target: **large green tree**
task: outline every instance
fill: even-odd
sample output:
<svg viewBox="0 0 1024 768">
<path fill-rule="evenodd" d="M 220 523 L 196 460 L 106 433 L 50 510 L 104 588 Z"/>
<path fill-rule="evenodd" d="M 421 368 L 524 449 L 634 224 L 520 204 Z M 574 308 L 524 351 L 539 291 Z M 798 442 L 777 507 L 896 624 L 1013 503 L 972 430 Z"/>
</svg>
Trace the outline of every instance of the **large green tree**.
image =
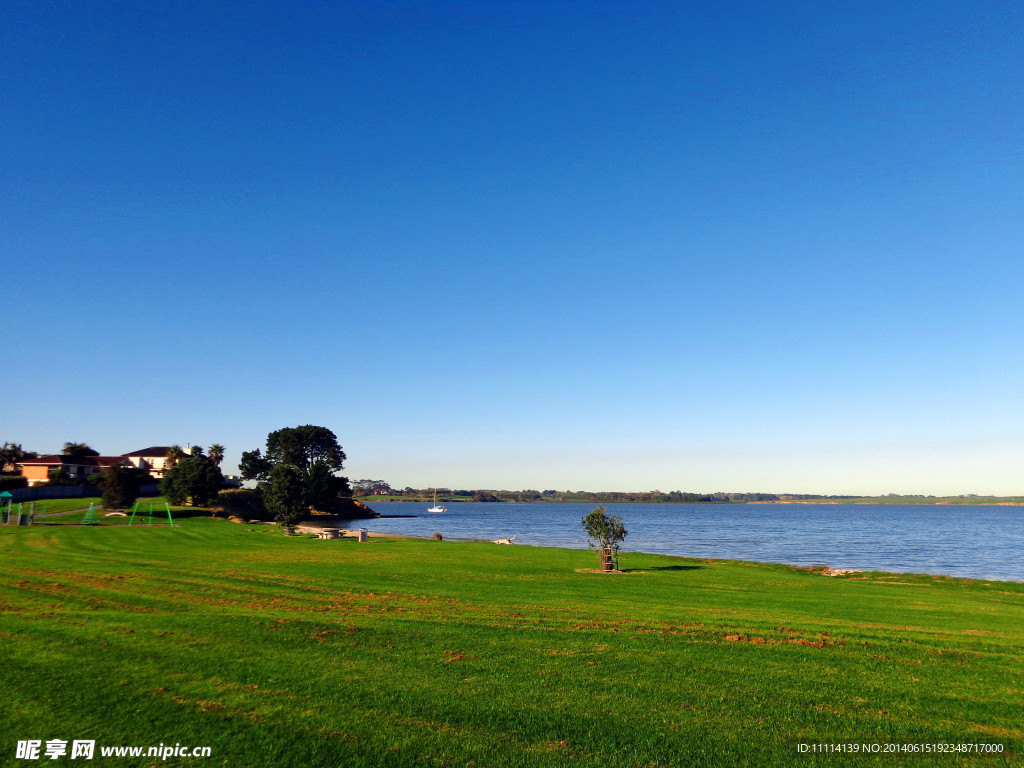
<svg viewBox="0 0 1024 768">
<path fill-rule="evenodd" d="M 347 479 L 337 474 L 343 467 L 346 456 L 334 433 L 325 427 L 309 425 L 280 429 L 268 434 L 265 454 L 259 449 L 243 452 L 239 467 L 244 480 L 256 480 L 263 493 L 267 508 L 274 513 L 280 522 L 294 521 L 294 510 L 303 507 L 302 515 L 312 509 L 324 512 L 334 512 L 340 499 L 351 494 Z"/>
<path fill-rule="evenodd" d="M 99 476 L 98 484 L 102 490 L 102 504 L 106 510 L 126 509 L 132 506 L 138 497 L 139 486 L 147 475 L 136 468 L 120 465 L 112 465 L 104 470 Z"/>
<path fill-rule="evenodd" d="M 224 478 L 218 467 L 207 457 L 201 454 L 197 454 L 180 459 L 173 468 L 166 471 L 160 483 L 160 492 L 165 495 L 172 504 L 179 505 L 190 503 L 194 506 L 206 506 L 217 494 L 222 487 Z"/>
</svg>

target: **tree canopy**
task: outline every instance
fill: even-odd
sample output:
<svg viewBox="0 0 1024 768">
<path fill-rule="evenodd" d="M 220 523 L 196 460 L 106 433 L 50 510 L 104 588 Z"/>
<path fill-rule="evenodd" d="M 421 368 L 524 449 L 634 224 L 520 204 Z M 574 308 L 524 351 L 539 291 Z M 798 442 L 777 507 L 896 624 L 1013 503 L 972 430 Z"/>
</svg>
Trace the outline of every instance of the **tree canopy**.
<svg viewBox="0 0 1024 768">
<path fill-rule="evenodd" d="M 148 475 L 137 468 L 120 465 L 112 465 L 104 470 L 98 477 L 98 484 L 102 489 L 102 503 L 105 509 L 109 510 L 118 509 L 126 509 L 132 506 L 137 498 L 140 485 Z"/>
<path fill-rule="evenodd" d="M 623 524 L 622 516 L 609 516 L 604 507 L 599 505 L 580 521 L 590 540 L 590 546 L 598 551 L 603 570 L 611 570 L 613 561 L 617 569 L 617 558 L 621 543 L 626 537 L 628 533 Z"/>
<path fill-rule="evenodd" d="M 160 492 L 165 495 L 172 504 L 178 505 L 190 503 L 195 506 L 205 506 L 217 495 L 223 484 L 223 475 L 217 466 L 207 457 L 201 454 L 181 458 L 172 468 L 166 471 L 160 483 Z"/>
<path fill-rule="evenodd" d="M 341 470 L 347 457 L 339 444 L 336 435 L 330 430 L 322 426 L 305 425 L 297 427 L 280 429 L 268 435 L 266 457 L 273 465 L 282 464 L 290 464 L 308 470 L 312 464 L 319 461 L 324 462 L 332 473 Z"/>
<path fill-rule="evenodd" d="M 72 477 L 68 471 L 62 467 L 49 470 L 48 475 L 47 484 L 53 486 L 64 486 L 76 484 L 76 479 Z"/>
<path fill-rule="evenodd" d="M 308 490 L 304 474 L 300 468 L 291 464 L 278 464 L 272 469 L 269 482 L 263 489 L 264 504 L 279 523 L 285 526 L 294 525 L 309 509 Z"/>
<path fill-rule="evenodd" d="M 12 442 L 4 442 L 2 448 L 0 448 L 0 473 L 7 473 L 18 474 L 17 464 L 22 461 L 28 458 L 33 458 L 38 454 L 24 451 L 21 444 L 16 444 Z"/>
<path fill-rule="evenodd" d="M 283 525 L 290 525 L 312 509 L 322 512 L 334 512 L 339 504 L 338 500 L 351 494 L 347 479 L 336 474 L 342 468 L 346 456 L 332 431 L 322 426 L 306 425 L 297 427 L 280 429 L 268 434 L 265 454 L 259 449 L 243 452 L 240 467 L 242 479 L 257 481 L 267 508 Z"/>
<path fill-rule="evenodd" d="M 78 458 L 100 456 L 99 452 L 92 448 L 87 443 L 81 443 L 65 442 L 61 455 L 68 457 Z"/>
<path fill-rule="evenodd" d="M 168 448 L 166 456 L 165 468 L 169 469 L 174 467 L 186 454 L 179 444 L 174 444 Z"/>
</svg>

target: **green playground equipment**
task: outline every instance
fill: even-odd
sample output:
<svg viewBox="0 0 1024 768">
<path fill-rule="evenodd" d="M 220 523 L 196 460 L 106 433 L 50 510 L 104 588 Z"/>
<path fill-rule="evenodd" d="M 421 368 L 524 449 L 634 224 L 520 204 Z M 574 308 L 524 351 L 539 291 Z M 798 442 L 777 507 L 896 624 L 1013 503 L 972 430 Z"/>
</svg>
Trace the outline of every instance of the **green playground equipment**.
<svg viewBox="0 0 1024 768">
<path fill-rule="evenodd" d="M 84 525 L 94 525 L 98 523 L 97 516 L 94 503 L 90 503 L 89 508 L 84 517 L 81 524 Z"/>
<path fill-rule="evenodd" d="M 154 504 L 151 502 L 148 506 L 148 525 L 153 525 Z M 166 511 L 170 527 L 175 527 L 173 521 L 170 508 L 169 503 L 165 503 Z M 137 501 L 133 509 L 131 517 L 128 524 L 130 526 L 132 525 L 139 508 L 139 504 Z"/>
<path fill-rule="evenodd" d="M 8 504 L 4 520 L 5 524 L 21 526 L 31 525 L 33 521 L 32 516 L 31 505 L 29 511 L 25 511 L 25 505 L 19 502 L 15 511 L 13 502 Z"/>
</svg>

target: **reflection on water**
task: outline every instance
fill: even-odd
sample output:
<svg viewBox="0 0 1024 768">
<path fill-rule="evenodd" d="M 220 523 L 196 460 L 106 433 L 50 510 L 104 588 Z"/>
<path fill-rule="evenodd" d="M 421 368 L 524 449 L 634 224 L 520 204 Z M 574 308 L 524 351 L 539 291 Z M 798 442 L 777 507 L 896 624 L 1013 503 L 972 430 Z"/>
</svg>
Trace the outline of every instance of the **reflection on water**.
<svg viewBox="0 0 1024 768">
<path fill-rule="evenodd" d="M 966 577 L 1024 581 L 1024 507 L 913 505 L 651 504 L 606 504 L 610 514 L 622 515 L 629 533 L 624 550 L 697 557 L 724 558 L 853 569 L 942 574 Z M 409 518 L 385 518 L 359 523 L 372 530 L 422 536 L 439 532 L 447 539 L 497 539 L 517 535 L 516 543 L 586 549 L 587 541 L 579 521 L 597 504 L 501 503 L 450 503 L 446 514 L 428 514 L 424 503 L 371 503 L 372 508 L 384 515 L 417 515 Z"/>
</svg>

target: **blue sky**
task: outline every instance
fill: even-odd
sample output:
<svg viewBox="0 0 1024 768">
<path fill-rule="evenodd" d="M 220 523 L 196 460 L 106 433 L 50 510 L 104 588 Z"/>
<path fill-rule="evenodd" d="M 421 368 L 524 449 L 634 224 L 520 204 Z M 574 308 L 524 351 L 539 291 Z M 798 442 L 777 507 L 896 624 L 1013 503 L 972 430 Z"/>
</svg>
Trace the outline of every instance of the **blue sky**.
<svg viewBox="0 0 1024 768">
<path fill-rule="evenodd" d="M 7 373 L 0 437 L 46 453 L 81 440 L 108 454 L 168 443 L 225 444 L 230 465 L 276 428 L 311 423 L 333 428 L 348 453 L 347 474 L 414 486 L 849 493 L 1024 493 L 1024 422 L 1020 287 L 1024 283 L 1023 16 L 1014 2 L 779 3 L 439 2 L 76 4 L 14 0 L 0 9 L 0 291 L 7 320 L 1 356 Z"/>
</svg>

